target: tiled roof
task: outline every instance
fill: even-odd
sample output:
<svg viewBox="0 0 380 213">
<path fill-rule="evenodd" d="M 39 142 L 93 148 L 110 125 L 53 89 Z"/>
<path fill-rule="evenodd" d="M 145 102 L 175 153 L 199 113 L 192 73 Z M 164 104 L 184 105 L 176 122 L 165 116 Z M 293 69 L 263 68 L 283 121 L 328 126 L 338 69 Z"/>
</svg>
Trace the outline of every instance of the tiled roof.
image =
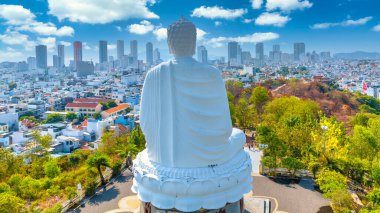
<svg viewBox="0 0 380 213">
<path fill-rule="evenodd" d="M 104 102 L 113 101 L 113 99 L 101 98 L 76 98 L 74 101 L 74 103 L 97 103 Z"/>
<path fill-rule="evenodd" d="M 68 107 L 72 107 L 87 108 L 96 108 L 98 105 L 98 103 L 69 103 L 65 106 Z"/>
<path fill-rule="evenodd" d="M 115 107 L 111 108 L 107 110 L 105 110 L 106 113 L 111 114 L 119 111 L 124 110 L 130 107 L 129 104 L 123 103 L 125 104 L 121 104 Z"/>
</svg>

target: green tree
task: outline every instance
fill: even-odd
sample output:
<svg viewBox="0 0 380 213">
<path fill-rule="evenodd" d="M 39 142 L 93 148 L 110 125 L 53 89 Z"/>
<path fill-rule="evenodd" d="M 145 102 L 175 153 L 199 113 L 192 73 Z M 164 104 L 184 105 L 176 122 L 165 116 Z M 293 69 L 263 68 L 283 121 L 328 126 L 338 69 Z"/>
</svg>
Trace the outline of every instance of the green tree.
<svg viewBox="0 0 380 213">
<path fill-rule="evenodd" d="M 52 138 L 50 134 L 45 135 L 41 135 L 38 131 L 34 131 L 32 136 L 33 140 L 33 145 L 31 146 L 34 146 L 34 150 L 36 153 L 41 152 L 45 153 L 44 154 L 44 155 L 48 155 L 48 153 L 47 149 L 51 147 L 50 146 L 52 142 Z"/>
<path fill-rule="evenodd" d="M 93 114 L 93 118 L 97 120 L 101 119 L 102 117 L 103 116 L 99 113 L 97 112 Z"/>
<path fill-rule="evenodd" d="M 104 154 L 98 153 L 98 152 L 88 158 L 86 162 L 88 166 L 96 168 L 99 174 L 102 185 L 105 185 L 106 183 L 106 182 L 102 173 L 102 169 L 101 168 L 102 166 L 109 167 L 110 165 L 110 160 L 108 156 Z"/>
<path fill-rule="evenodd" d="M 55 123 L 64 121 L 64 117 L 61 115 L 57 113 L 53 113 L 53 114 L 48 115 L 45 121 L 43 122 L 46 123 Z"/>
<path fill-rule="evenodd" d="M 61 172 L 61 170 L 56 160 L 51 160 L 47 162 L 44 165 L 44 170 L 45 174 L 48 178 L 52 179 L 58 176 Z"/>
<path fill-rule="evenodd" d="M 245 97 L 241 97 L 243 98 L 240 98 L 235 108 L 236 122 L 238 126 L 239 127 L 243 129 L 244 131 L 253 129 L 255 125 L 257 116 L 253 108 L 250 107 L 246 98 Z"/>
<path fill-rule="evenodd" d="M 0 213 L 6 213 L 15 212 L 13 213 L 19 212 L 23 212 L 26 210 L 25 207 L 26 202 L 22 199 L 9 193 L 1 193 L 0 196 Z"/>
<path fill-rule="evenodd" d="M 265 156 L 261 161 L 262 165 L 266 167 L 268 167 L 270 175 L 273 173 L 274 173 L 274 168 L 275 170 L 278 166 L 277 159 L 275 157 L 271 156 Z"/>
<path fill-rule="evenodd" d="M 112 108 L 117 106 L 116 102 L 114 101 L 108 101 L 107 104 L 109 108 Z"/>
<path fill-rule="evenodd" d="M 296 172 L 299 170 L 304 168 L 304 166 L 301 161 L 295 158 L 291 157 L 286 157 L 286 158 L 282 160 L 282 165 L 292 174 L 290 175 L 294 177 Z"/>
<path fill-rule="evenodd" d="M 7 178 L 14 174 L 16 174 L 23 170 L 24 164 L 23 158 L 24 157 L 15 155 L 8 149 L 0 148 L 0 181 L 4 181 Z"/>
<path fill-rule="evenodd" d="M 367 197 L 369 201 L 369 206 L 373 209 L 380 209 L 380 188 L 374 188 L 372 191 L 367 194 Z"/>
<path fill-rule="evenodd" d="M 229 106 L 230 114 L 232 125 L 235 125 L 236 121 L 236 112 L 234 104 L 234 97 L 231 92 L 228 91 L 227 94 Z"/>
<path fill-rule="evenodd" d="M 131 132 L 129 139 L 129 143 L 135 145 L 138 151 L 139 152 L 145 149 L 145 146 L 146 142 L 145 137 L 140 127 L 141 126 L 136 126 Z"/>
<path fill-rule="evenodd" d="M 66 120 L 71 122 L 75 120 L 76 119 L 78 119 L 78 115 L 74 112 L 68 112 L 65 117 Z"/>
<path fill-rule="evenodd" d="M 372 178 L 377 185 L 378 186 L 380 186 L 380 160 L 379 158 L 375 158 L 372 162 L 371 173 L 372 174 L 370 174 Z M 379 203 L 380 205 L 380 202 Z"/>
<path fill-rule="evenodd" d="M 333 210 L 333 212 L 342 213 L 351 213 L 351 210 L 353 210 L 353 200 L 351 196 L 347 190 L 338 190 L 340 191 L 334 191 L 333 193 L 332 191 L 330 204 Z"/>
<path fill-rule="evenodd" d="M 338 172 L 332 170 L 324 169 L 317 176 L 316 182 L 318 183 L 320 188 L 323 192 L 325 197 L 330 198 L 333 196 L 334 192 L 338 192 L 343 190 L 347 190 L 347 178 Z"/>
<path fill-rule="evenodd" d="M 363 159 L 367 159 L 372 160 L 377 154 L 380 150 L 380 146 L 378 142 L 378 138 L 376 138 L 374 134 L 365 127 L 358 125 L 354 127 L 354 133 L 352 137 L 351 138 L 351 143 L 349 144 L 349 148 L 350 152 L 352 155 Z"/>
<path fill-rule="evenodd" d="M 253 89 L 250 99 L 250 103 L 252 103 L 255 108 L 257 113 L 260 115 L 263 113 L 263 109 L 265 104 L 270 100 L 269 92 L 266 88 L 261 86 L 258 86 Z"/>
</svg>

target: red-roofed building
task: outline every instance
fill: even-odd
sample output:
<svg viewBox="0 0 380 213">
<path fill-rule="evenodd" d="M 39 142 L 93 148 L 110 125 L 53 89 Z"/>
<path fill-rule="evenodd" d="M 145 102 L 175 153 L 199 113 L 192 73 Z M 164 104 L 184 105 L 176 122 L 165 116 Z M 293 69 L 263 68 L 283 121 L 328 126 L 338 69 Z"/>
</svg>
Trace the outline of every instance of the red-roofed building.
<svg viewBox="0 0 380 213">
<path fill-rule="evenodd" d="M 104 111 L 100 114 L 102 114 L 102 118 L 106 118 L 114 116 L 121 115 L 127 113 L 128 108 L 130 108 L 129 104 L 124 103 L 122 104 L 121 104 L 117 106 Z"/>
<path fill-rule="evenodd" d="M 76 112 L 77 114 L 81 114 L 87 116 L 91 116 L 95 113 L 100 113 L 102 108 L 102 105 L 98 103 L 68 103 L 65 108 L 65 111 L 72 112 Z"/>
<path fill-rule="evenodd" d="M 72 102 L 75 103 L 96 103 L 107 102 L 112 101 L 118 103 L 116 100 L 107 98 L 96 97 L 92 97 L 90 98 L 77 98 Z"/>
</svg>

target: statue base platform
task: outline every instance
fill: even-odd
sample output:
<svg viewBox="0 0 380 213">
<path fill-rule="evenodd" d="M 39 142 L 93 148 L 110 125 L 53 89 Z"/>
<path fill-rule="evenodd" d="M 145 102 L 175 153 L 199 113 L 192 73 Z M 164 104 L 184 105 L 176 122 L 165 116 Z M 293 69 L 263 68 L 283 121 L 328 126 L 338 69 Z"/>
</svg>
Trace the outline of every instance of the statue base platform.
<svg viewBox="0 0 380 213">
<path fill-rule="evenodd" d="M 201 209 L 197 211 L 193 211 L 192 213 L 243 213 L 244 211 L 244 204 L 243 199 L 233 203 L 228 203 L 225 207 L 211 210 Z M 175 209 L 166 210 L 157 208 L 149 203 L 142 202 L 138 211 L 138 213 L 182 213 L 182 211 L 179 211 Z"/>
<path fill-rule="evenodd" d="M 200 208 L 212 210 L 224 208 L 229 204 L 232 204 L 240 201 L 244 195 L 252 190 L 252 179 L 251 172 L 252 168 L 251 161 L 249 154 L 242 149 L 231 159 L 223 164 L 204 167 L 190 168 L 168 168 L 150 161 L 146 151 L 139 153 L 134 163 L 134 176 L 132 190 L 142 202 L 148 203 L 158 209 L 175 209 L 180 212 L 197 212 Z"/>
</svg>

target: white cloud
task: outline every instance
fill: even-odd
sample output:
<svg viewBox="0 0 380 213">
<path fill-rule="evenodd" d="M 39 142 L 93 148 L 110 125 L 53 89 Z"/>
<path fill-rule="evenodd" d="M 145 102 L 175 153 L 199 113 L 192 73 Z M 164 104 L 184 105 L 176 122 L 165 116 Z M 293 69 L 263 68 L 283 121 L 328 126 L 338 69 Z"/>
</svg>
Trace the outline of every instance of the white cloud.
<svg viewBox="0 0 380 213">
<path fill-rule="evenodd" d="M 74 28 L 67 26 L 62 26 L 61 28 L 57 28 L 54 24 L 49 22 L 47 23 L 40 22 L 35 20 L 35 16 L 30 10 L 18 5 L 0 5 L 0 18 L 5 19 L 7 25 L 11 26 L 15 31 L 25 31 L 39 34 L 40 35 L 51 36 L 49 35 L 60 36 L 72 36 L 74 33 Z"/>
<path fill-rule="evenodd" d="M 263 3 L 263 0 L 251 0 L 253 10 L 254 9 L 260 9 Z"/>
<path fill-rule="evenodd" d="M 148 21 L 144 20 L 139 23 L 141 24 L 133 24 L 129 26 L 128 25 L 128 30 L 131 34 L 132 33 L 140 35 L 146 34 L 154 30 L 154 25 L 153 25 Z"/>
<path fill-rule="evenodd" d="M 0 5 L 0 18 L 7 20 L 7 24 L 12 25 L 18 25 L 28 23 L 32 21 L 35 17 L 35 16 L 30 10 L 26 9 L 19 5 L 8 5 L 2 4 L 4 5 Z"/>
<path fill-rule="evenodd" d="M 271 32 L 266 32 L 268 33 L 255 33 L 250 35 L 234 37 L 220 37 L 212 38 L 208 40 L 205 42 L 204 43 L 209 45 L 215 48 L 215 47 L 219 47 L 223 46 L 225 42 L 234 41 L 241 43 L 254 43 L 268 41 L 277 39 L 280 37 L 279 34 Z"/>
<path fill-rule="evenodd" d="M 116 49 L 116 45 L 114 44 L 108 44 L 107 47 L 108 50 L 115 50 Z"/>
<path fill-rule="evenodd" d="M 255 21 L 255 24 L 258 25 L 271 25 L 279 27 L 283 27 L 287 22 L 291 20 L 292 19 L 287 16 L 284 16 L 279 13 L 272 13 L 264 12 L 266 13 L 262 13 Z"/>
<path fill-rule="evenodd" d="M 51 35 L 56 36 L 73 36 L 74 32 L 74 30 L 72 27 L 64 26 L 60 28 L 57 28 L 53 23 L 31 22 L 33 23 L 22 25 L 21 26 L 14 28 L 20 31 L 26 31 L 36 33 L 40 35 L 44 35 L 47 36 Z"/>
<path fill-rule="evenodd" d="M 115 26 L 116 30 L 120 32 L 123 31 L 122 27 L 120 26 Z"/>
<path fill-rule="evenodd" d="M 247 23 L 251 23 L 255 20 L 253 19 L 244 19 L 243 22 L 249 24 Z"/>
<path fill-rule="evenodd" d="M 87 42 L 84 42 L 82 43 L 83 49 L 87 50 L 91 50 L 94 49 L 90 47 Z"/>
<path fill-rule="evenodd" d="M 164 40 L 167 38 L 167 29 L 165 28 L 160 27 L 160 28 L 155 29 L 153 32 L 153 34 L 157 37 L 155 38 L 159 41 Z"/>
<path fill-rule="evenodd" d="M 0 41 L 1 41 L 6 44 L 11 45 L 22 45 L 26 44 L 29 40 L 28 39 L 28 35 L 22 34 L 16 31 L 8 31 L 4 34 L 0 35 Z"/>
<path fill-rule="evenodd" d="M 368 16 L 368 17 L 361 18 L 357 20 L 347 20 L 343 22 L 342 21 L 342 26 L 350 26 L 363 25 L 372 20 L 373 18 L 372 16 Z"/>
<path fill-rule="evenodd" d="M 153 0 L 79 0 L 48 0 L 49 8 L 49 14 L 56 16 L 60 20 L 67 19 L 73 22 L 79 22 L 93 24 L 103 24 L 110 23 L 114 21 L 123 20 L 131 18 L 140 18 L 155 19 L 160 18 L 156 14 L 150 11 L 147 6 L 148 4 L 152 5 L 156 2 Z"/>
<path fill-rule="evenodd" d="M 309 0 L 267 0 L 266 7 L 268 11 L 279 9 L 283 11 L 288 11 L 300 9 L 301 10 L 307 8 L 309 8 L 313 6 L 313 3 L 309 2 Z"/>
<path fill-rule="evenodd" d="M 374 31 L 379 32 L 380 32 L 380 24 L 376 25 L 373 29 Z"/>
<path fill-rule="evenodd" d="M 200 41 L 204 39 L 204 36 L 208 33 L 198 28 L 196 29 L 197 31 L 197 40 Z"/>
<path fill-rule="evenodd" d="M 353 20 L 351 19 L 340 22 L 335 22 L 327 23 L 329 22 L 323 23 L 318 23 L 311 26 L 312 29 L 325 29 L 338 26 L 342 26 L 344 27 L 349 26 L 353 26 L 364 25 L 374 18 L 370 16 L 369 17 L 359 18 L 361 19 Z"/>
<path fill-rule="evenodd" d="M 0 57 L 2 61 L 6 61 L 17 62 L 21 60 L 24 56 L 22 52 L 18 51 L 15 50 L 15 49 L 8 47 L 4 50 L 0 51 Z"/>
<path fill-rule="evenodd" d="M 155 34 L 157 40 L 159 41 L 167 39 L 167 29 L 165 28 L 159 27 L 161 28 L 156 28 L 153 32 L 153 34 Z M 200 41 L 204 39 L 204 36 L 208 33 L 206 32 L 201 29 L 197 28 L 196 31 L 197 29 L 197 40 Z"/>
<path fill-rule="evenodd" d="M 215 26 L 221 26 L 222 24 L 222 22 L 218 21 L 216 21 L 214 22 Z"/>
<path fill-rule="evenodd" d="M 209 7 L 201 6 L 201 7 L 194 9 L 191 16 L 194 17 L 202 17 L 212 19 L 234 19 L 243 15 L 247 13 L 247 10 L 245 9 L 225 9 L 222 7 L 217 6 Z"/>
<path fill-rule="evenodd" d="M 47 37 L 45 38 L 37 38 L 37 43 L 40 44 L 46 45 L 49 52 L 53 52 L 55 50 L 56 42 L 56 38 L 54 37 Z"/>
<path fill-rule="evenodd" d="M 67 47 L 71 46 L 71 43 L 69 42 L 63 41 L 58 42 L 62 45 L 66 46 Z"/>
</svg>

